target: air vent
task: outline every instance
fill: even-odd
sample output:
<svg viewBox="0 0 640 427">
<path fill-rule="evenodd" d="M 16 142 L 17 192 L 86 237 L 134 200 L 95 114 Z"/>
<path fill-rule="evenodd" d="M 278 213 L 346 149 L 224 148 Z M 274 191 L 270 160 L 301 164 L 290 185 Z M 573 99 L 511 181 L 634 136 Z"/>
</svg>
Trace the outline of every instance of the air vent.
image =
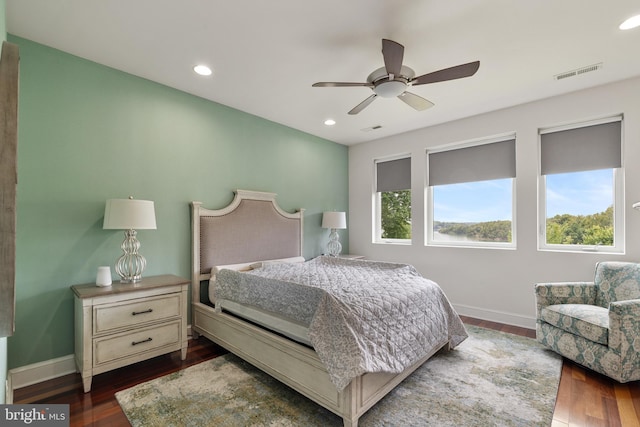
<svg viewBox="0 0 640 427">
<path fill-rule="evenodd" d="M 373 130 L 377 130 L 383 127 L 380 125 L 376 125 L 374 126 L 362 129 L 360 129 L 364 132 L 368 132 Z"/>
<path fill-rule="evenodd" d="M 553 77 L 557 80 L 560 80 L 568 78 L 577 76 L 583 74 L 601 69 L 604 63 L 599 63 L 592 65 L 586 66 L 578 69 L 565 72 L 556 75 Z"/>
</svg>

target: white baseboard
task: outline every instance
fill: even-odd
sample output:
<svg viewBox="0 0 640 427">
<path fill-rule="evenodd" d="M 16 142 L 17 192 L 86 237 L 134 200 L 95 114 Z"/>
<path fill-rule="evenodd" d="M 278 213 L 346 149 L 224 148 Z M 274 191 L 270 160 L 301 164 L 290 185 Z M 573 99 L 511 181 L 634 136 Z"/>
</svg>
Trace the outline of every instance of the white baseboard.
<svg viewBox="0 0 640 427">
<path fill-rule="evenodd" d="M 491 310 L 460 304 L 453 304 L 454 307 L 459 314 L 462 315 L 482 320 L 487 320 L 530 329 L 535 329 L 536 318 L 505 312 L 495 310 Z"/>
<path fill-rule="evenodd" d="M 7 403 L 12 403 L 13 399 L 13 390 L 42 382 L 62 376 L 77 372 L 75 362 L 75 356 L 72 354 L 65 356 L 16 368 L 9 370 L 7 374 L 6 389 L 6 399 Z M 191 325 L 188 325 L 187 332 L 190 340 L 192 335 Z"/>
<path fill-rule="evenodd" d="M 74 355 L 69 355 L 25 366 L 9 370 L 7 377 L 11 388 L 11 392 L 16 389 L 35 384 L 65 375 L 75 373 L 76 369 Z"/>
</svg>

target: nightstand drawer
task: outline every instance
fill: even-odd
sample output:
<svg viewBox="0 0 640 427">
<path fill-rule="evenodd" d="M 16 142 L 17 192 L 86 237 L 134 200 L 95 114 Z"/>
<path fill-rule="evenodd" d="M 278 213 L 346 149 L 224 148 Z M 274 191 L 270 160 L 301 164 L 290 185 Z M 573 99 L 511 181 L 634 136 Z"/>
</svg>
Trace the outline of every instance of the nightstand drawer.
<svg viewBox="0 0 640 427">
<path fill-rule="evenodd" d="M 94 307 L 94 328 L 93 333 L 98 334 L 111 331 L 122 328 L 137 326 L 141 324 L 170 318 L 180 316 L 181 312 L 181 297 L 179 293 L 166 296 L 162 296 L 154 298 L 135 299 L 116 304 L 100 305 Z"/>
<path fill-rule="evenodd" d="M 94 350 L 94 366 L 98 367 L 99 365 L 138 354 L 150 352 L 156 349 L 168 346 L 175 346 L 179 349 L 181 338 L 180 330 L 181 326 L 181 319 L 169 323 L 136 330 L 131 332 L 95 339 L 93 344 Z"/>
</svg>

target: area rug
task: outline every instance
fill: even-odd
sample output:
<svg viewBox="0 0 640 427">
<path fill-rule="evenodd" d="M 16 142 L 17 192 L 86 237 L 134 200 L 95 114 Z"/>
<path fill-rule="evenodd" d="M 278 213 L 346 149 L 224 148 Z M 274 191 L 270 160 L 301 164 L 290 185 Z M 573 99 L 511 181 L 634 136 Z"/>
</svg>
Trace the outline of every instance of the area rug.
<svg viewBox="0 0 640 427">
<path fill-rule="evenodd" d="M 360 418 L 359 427 L 383 426 L 550 426 L 561 370 L 561 358 L 544 348 L 532 339 L 467 325 L 469 338 L 453 351 L 439 353 L 427 362 Z M 177 426 L 342 426 L 340 418 L 231 354 L 228 354 L 117 393 L 116 398 L 133 427 Z"/>
</svg>

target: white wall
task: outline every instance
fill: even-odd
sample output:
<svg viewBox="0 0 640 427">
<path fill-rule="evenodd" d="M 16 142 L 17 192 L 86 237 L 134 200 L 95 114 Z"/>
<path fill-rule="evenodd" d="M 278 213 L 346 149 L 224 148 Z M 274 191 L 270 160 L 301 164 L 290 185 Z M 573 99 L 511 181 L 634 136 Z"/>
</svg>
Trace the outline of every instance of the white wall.
<svg viewBox="0 0 640 427">
<path fill-rule="evenodd" d="M 595 262 L 602 260 L 640 261 L 640 212 L 633 210 L 631 204 L 640 200 L 640 103 L 637 96 L 640 92 L 640 77 L 624 81 L 492 112 L 350 147 L 349 152 L 349 234 L 350 252 L 364 255 L 370 259 L 406 262 L 412 264 L 426 277 L 438 282 L 461 314 L 533 328 L 535 323 L 534 282 L 592 280 Z M 608 254 L 543 252 L 537 250 L 538 129 L 551 126 L 609 116 L 624 113 L 624 134 L 626 250 L 624 255 Z M 515 217 L 517 250 L 427 247 L 424 239 L 426 148 L 501 134 L 515 131 L 517 172 Z M 411 246 L 372 244 L 373 160 L 408 152 L 412 154 L 412 195 L 413 241 Z"/>
</svg>

